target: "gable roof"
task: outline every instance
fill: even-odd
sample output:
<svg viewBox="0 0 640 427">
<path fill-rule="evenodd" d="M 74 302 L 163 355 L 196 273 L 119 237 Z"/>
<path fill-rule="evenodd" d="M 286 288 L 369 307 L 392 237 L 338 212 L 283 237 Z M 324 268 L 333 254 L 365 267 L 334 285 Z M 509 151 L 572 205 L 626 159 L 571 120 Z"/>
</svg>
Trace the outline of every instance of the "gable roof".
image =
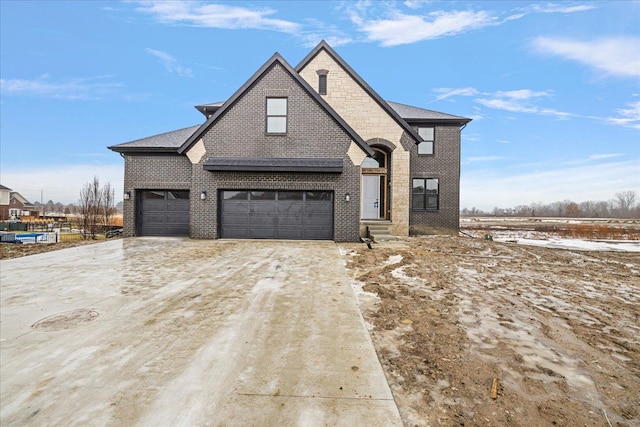
<svg viewBox="0 0 640 427">
<path fill-rule="evenodd" d="M 443 122 L 448 122 L 457 123 L 461 125 L 470 122 L 472 119 L 440 112 L 432 110 L 420 108 L 399 103 L 387 101 L 388 105 L 392 108 L 406 121 L 414 121 L 418 122 L 422 121 Z"/>
<path fill-rule="evenodd" d="M 26 207 L 29 206 L 33 206 L 31 202 L 30 202 L 23 196 L 20 193 L 13 191 L 10 193 L 10 197 L 11 199 L 15 199 L 18 201 Z"/>
<path fill-rule="evenodd" d="M 418 142 L 424 141 L 414 129 L 384 100 L 348 65 L 329 45 L 324 39 L 294 68 L 299 72 L 317 55 L 323 50 L 335 60 L 363 89 L 368 95 L 372 97 L 381 108 L 386 112 L 408 133 Z"/>
<path fill-rule="evenodd" d="M 224 103 L 224 101 L 219 101 L 221 102 L 207 103 L 209 104 L 196 105 L 195 108 L 208 118 L 208 117 L 216 112 Z"/>
<path fill-rule="evenodd" d="M 193 126 L 152 136 L 108 147 L 110 150 L 121 153 L 142 152 L 175 152 L 185 141 L 192 134 L 201 126 L 199 125 Z"/>
<path fill-rule="evenodd" d="M 5 186 L 0 184 L 0 190 L 11 191 L 12 191 L 11 189 Z"/>
<path fill-rule="evenodd" d="M 178 154 L 182 154 L 186 151 L 221 117 L 275 65 L 276 63 L 282 66 L 286 71 L 333 119 L 368 156 L 373 156 L 374 152 L 366 143 L 337 113 L 287 62 L 279 53 L 275 53 L 256 73 L 225 102 L 222 106 L 215 111 L 197 131 L 190 136 L 178 150 Z"/>
</svg>

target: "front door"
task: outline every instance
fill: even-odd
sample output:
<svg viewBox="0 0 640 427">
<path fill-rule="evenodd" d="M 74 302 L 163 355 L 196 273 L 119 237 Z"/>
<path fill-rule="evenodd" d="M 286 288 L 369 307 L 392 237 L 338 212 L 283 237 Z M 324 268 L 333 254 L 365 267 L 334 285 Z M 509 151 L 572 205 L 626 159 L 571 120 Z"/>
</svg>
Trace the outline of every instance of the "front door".
<svg viewBox="0 0 640 427">
<path fill-rule="evenodd" d="M 374 175 L 362 175 L 362 219 L 380 219 L 380 183 L 381 177 Z"/>
</svg>

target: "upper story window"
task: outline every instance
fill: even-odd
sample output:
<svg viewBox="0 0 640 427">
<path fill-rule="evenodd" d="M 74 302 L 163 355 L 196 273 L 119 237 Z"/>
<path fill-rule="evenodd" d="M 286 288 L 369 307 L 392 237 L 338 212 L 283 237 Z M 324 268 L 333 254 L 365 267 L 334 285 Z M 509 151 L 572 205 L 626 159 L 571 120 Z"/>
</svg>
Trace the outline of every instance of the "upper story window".
<svg viewBox="0 0 640 427">
<path fill-rule="evenodd" d="M 328 70 L 322 69 L 318 70 L 317 69 L 318 79 L 319 77 L 318 84 L 318 93 L 321 95 L 326 95 L 327 93 L 327 80 Z"/>
<path fill-rule="evenodd" d="M 266 132 L 269 134 L 283 134 L 287 132 L 287 98 L 283 98 L 267 97 L 266 112 Z"/>
<path fill-rule="evenodd" d="M 422 137 L 424 141 L 418 144 L 418 154 L 425 155 L 434 155 L 434 149 L 435 131 L 434 127 L 418 127 L 418 134 Z"/>
</svg>

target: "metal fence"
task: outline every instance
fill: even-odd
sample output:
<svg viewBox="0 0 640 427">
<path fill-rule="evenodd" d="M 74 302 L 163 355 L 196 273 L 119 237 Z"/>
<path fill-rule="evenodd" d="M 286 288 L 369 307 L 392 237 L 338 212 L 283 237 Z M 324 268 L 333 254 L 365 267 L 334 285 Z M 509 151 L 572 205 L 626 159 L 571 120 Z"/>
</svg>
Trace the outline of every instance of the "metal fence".
<svg viewBox="0 0 640 427">
<path fill-rule="evenodd" d="M 4 232 L 0 234 L 0 241 L 6 243 L 57 243 L 61 241 L 59 234 L 54 232 L 38 233 L 18 233 Z"/>
</svg>

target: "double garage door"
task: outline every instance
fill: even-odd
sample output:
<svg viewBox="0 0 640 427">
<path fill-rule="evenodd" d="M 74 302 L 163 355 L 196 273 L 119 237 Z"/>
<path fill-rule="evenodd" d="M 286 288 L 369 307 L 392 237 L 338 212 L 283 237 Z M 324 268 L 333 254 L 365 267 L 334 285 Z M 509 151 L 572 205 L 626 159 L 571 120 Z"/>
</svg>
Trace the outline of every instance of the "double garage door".
<svg viewBox="0 0 640 427">
<path fill-rule="evenodd" d="M 220 207 L 220 238 L 257 238 L 278 239 L 333 240 L 333 192 L 327 191 L 246 191 L 221 191 L 219 199 Z"/>
<path fill-rule="evenodd" d="M 145 190 L 139 192 L 138 231 L 138 235 L 145 236 L 189 236 L 189 190 L 161 190 L 153 191 Z"/>
</svg>

